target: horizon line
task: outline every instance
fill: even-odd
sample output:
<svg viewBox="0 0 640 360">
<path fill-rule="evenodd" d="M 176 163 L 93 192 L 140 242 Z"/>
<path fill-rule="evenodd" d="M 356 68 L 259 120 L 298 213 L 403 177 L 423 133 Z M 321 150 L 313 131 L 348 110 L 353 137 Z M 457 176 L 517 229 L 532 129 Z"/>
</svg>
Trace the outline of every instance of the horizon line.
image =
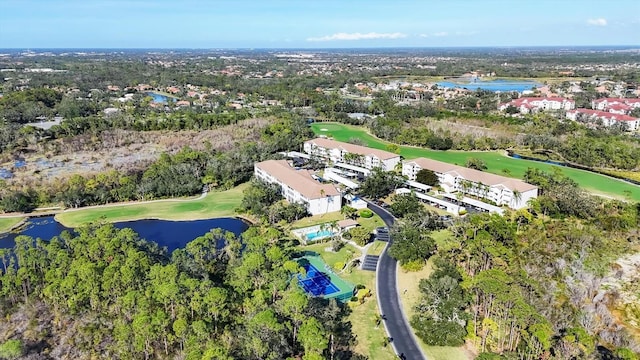
<svg viewBox="0 0 640 360">
<path fill-rule="evenodd" d="M 620 47 L 636 47 L 640 49 L 640 44 L 614 44 L 610 45 L 472 45 L 415 46 L 382 46 L 329 47 L 0 47 L 0 50 L 257 50 L 333 50 L 356 49 L 438 49 L 475 48 L 567 48 L 590 48 L 599 47 L 603 48 Z"/>
</svg>

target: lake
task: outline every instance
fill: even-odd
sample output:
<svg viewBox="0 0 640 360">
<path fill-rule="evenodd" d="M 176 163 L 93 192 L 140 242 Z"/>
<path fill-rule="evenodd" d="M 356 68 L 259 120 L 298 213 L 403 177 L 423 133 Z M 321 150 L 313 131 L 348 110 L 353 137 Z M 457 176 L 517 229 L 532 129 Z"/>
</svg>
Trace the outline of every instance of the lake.
<svg viewBox="0 0 640 360">
<path fill-rule="evenodd" d="M 541 87 L 541 84 L 532 81 L 528 81 L 520 80 L 522 81 L 500 79 L 490 81 L 472 80 L 467 83 L 463 82 L 458 82 L 444 81 L 436 83 L 439 87 L 450 88 L 464 88 L 475 91 L 479 89 L 483 90 L 504 92 L 515 91 L 521 92 L 526 90 L 530 90 L 534 87 Z"/>
<path fill-rule="evenodd" d="M 194 239 L 207 233 L 212 229 L 219 228 L 232 232 L 238 236 L 247 229 L 248 225 L 240 219 L 234 218 L 215 218 L 211 219 L 189 221 L 143 220 L 114 223 L 116 228 L 131 228 L 144 239 L 155 242 L 162 247 L 166 247 L 170 253 L 177 248 L 181 248 Z M 15 244 L 15 238 L 20 235 L 24 235 L 45 240 L 49 240 L 65 230 L 72 230 L 55 221 L 53 216 L 33 218 L 17 233 L 0 234 L 0 248 L 12 248 Z"/>
<path fill-rule="evenodd" d="M 174 102 L 176 101 L 176 99 L 172 97 L 170 97 L 153 92 L 148 92 L 145 94 L 153 98 L 153 102 L 158 103 L 167 103 L 169 99 Z"/>
</svg>

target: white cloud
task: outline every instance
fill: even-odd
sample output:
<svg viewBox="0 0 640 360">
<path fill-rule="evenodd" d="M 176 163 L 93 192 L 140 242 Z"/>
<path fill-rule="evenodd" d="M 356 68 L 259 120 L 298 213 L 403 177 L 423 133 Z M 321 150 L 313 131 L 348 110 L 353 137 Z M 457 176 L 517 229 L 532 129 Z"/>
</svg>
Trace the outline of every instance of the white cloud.
<svg viewBox="0 0 640 360">
<path fill-rule="evenodd" d="M 357 32 L 355 33 L 337 33 L 330 35 L 319 37 L 313 37 L 307 38 L 307 41 L 318 41 L 353 40 L 376 39 L 395 39 L 404 38 L 408 35 L 399 32 L 391 33 L 375 33 L 377 32 L 361 33 Z"/>
<path fill-rule="evenodd" d="M 437 37 L 443 37 L 451 35 L 447 32 L 443 31 L 439 32 L 437 32 L 429 34 L 424 33 L 417 35 L 422 38 Z M 463 35 L 463 33 L 457 32 L 456 35 Z"/>
<path fill-rule="evenodd" d="M 588 19 L 587 22 L 589 25 L 596 26 L 607 26 L 607 20 L 604 18 L 597 18 L 593 19 Z"/>
</svg>

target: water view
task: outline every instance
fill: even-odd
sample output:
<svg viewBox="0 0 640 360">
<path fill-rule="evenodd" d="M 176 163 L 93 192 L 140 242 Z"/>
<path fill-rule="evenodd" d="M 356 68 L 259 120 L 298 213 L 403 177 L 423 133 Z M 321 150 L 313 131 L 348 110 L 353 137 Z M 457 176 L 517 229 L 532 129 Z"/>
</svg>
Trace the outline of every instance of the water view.
<svg viewBox="0 0 640 360">
<path fill-rule="evenodd" d="M 171 97 L 160 94 L 153 92 L 148 92 L 145 94 L 153 98 L 153 102 L 158 103 L 166 103 L 170 100 L 173 102 L 177 101 L 176 100 L 176 98 Z"/>
<path fill-rule="evenodd" d="M 483 81 L 473 78 L 468 82 L 460 82 L 444 81 L 436 83 L 439 87 L 450 88 L 463 88 L 471 90 L 482 90 L 506 92 L 511 91 L 516 91 L 521 92 L 527 90 L 532 90 L 533 87 L 541 87 L 542 85 L 533 81 L 515 80 L 508 80 L 502 79 L 487 81 Z M 463 80 L 467 79 L 460 79 Z"/>
<path fill-rule="evenodd" d="M 163 247 L 167 247 L 169 252 L 183 247 L 192 240 L 207 233 L 212 229 L 219 228 L 232 232 L 238 236 L 247 229 L 248 225 L 241 220 L 234 218 L 216 218 L 203 220 L 183 221 L 151 220 L 143 220 L 114 223 L 116 228 L 130 228 L 139 234 L 141 238 L 155 242 Z M 71 230 L 58 222 L 51 216 L 38 218 L 33 218 L 19 231 L 0 235 L 0 248 L 12 248 L 15 244 L 15 238 L 20 235 L 24 235 L 45 240 L 49 240 L 67 230 Z"/>
</svg>

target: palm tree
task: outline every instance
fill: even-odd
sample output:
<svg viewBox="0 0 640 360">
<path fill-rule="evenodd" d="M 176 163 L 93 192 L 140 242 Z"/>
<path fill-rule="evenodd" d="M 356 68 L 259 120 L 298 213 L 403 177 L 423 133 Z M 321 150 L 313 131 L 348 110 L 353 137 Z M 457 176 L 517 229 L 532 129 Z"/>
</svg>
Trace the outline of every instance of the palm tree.
<svg viewBox="0 0 640 360">
<path fill-rule="evenodd" d="M 517 190 L 513 190 L 512 193 L 513 193 L 512 198 L 512 202 L 514 207 L 516 207 L 522 200 L 522 194 L 521 192 Z"/>
</svg>

